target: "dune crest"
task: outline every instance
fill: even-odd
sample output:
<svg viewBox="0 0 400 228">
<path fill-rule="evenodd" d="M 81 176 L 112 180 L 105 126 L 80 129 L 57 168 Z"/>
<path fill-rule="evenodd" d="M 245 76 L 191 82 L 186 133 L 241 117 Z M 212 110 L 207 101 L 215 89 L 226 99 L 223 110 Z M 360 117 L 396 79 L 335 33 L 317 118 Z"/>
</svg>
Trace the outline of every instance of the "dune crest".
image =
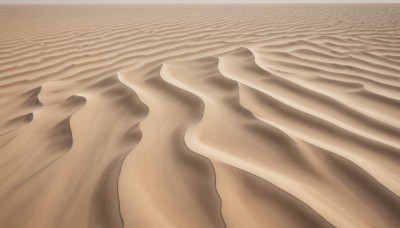
<svg viewBox="0 0 400 228">
<path fill-rule="evenodd" d="M 350 5 L 286 5 L 124 6 L 1 6 L 0 11 L 0 157 L 0 227 L 14 228 L 31 227 L 49 228 L 92 227 L 238 227 L 400 227 L 400 16 L 400 4 L 376 4 Z"/>
</svg>

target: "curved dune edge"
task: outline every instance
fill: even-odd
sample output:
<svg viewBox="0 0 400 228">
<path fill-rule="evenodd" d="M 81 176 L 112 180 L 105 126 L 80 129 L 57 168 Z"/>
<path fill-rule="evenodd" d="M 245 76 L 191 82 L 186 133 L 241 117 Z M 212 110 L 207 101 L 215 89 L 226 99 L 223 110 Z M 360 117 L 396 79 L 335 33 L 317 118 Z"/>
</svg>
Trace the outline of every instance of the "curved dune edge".
<svg viewBox="0 0 400 228">
<path fill-rule="evenodd" d="M 344 5 L 174 6 L 103 7 L 5 6 L 0 9 L 0 34 L 0 61 L 0 227 L 16 228 L 27 227 L 106 227 L 339 227 L 396 227 L 400 225 L 400 65 L 399 19 L 400 4 L 379 5 Z"/>
</svg>

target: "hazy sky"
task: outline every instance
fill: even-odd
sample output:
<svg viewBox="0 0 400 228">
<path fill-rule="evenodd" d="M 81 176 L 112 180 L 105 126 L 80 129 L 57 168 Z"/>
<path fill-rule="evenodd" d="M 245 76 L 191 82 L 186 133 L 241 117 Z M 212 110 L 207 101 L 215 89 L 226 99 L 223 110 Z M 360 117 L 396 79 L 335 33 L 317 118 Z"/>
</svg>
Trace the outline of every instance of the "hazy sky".
<svg viewBox="0 0 400 228">
<path fill-rule="evenodd" d="M 121 3 L 128 3 L 126 4 L 133 3 L 400 3 L 400 0 L 0 0 L 0 4 L 3 3 L 40 3 L 65 4 L 69 3 L 73 4 L 80 3 L 111 3 L 109 4 L 116 3 L 114 4 Z"/>
</svg>

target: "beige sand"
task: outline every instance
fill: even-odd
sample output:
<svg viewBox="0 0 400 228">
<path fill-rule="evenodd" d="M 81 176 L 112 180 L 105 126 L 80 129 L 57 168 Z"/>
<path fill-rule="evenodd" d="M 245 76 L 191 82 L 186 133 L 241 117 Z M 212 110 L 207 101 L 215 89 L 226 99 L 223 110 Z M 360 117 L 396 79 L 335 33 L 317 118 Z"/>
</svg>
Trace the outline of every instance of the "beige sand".
<svg viewBox="0 0 400 228">
<path fill-rule="evenodd" d="M 197 228 L 219 227 L 242 228 L 289 227 L 400 227 L 400 4 L 376 5 L 259 5 L 235 6 L 0 6 L 0 228 L 117 228 Z"/>
</svg>

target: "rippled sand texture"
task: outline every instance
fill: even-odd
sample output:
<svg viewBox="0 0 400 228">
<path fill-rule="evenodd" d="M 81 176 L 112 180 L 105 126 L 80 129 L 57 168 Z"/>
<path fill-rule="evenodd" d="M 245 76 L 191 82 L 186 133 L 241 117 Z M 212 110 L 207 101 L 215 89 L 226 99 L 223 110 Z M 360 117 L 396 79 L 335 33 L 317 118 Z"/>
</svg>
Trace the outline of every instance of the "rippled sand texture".
<svg viewBox="0 0 400 228">
<path fill-rule="evenodd" d="M 292 227 L 400 227 L 400 5 L 323 5 L 171 6 L 0 6 L 0 227 L 7 228 L 93 228 L 185 228 L 226 227 L 239 228 Z"/>
</svg>

